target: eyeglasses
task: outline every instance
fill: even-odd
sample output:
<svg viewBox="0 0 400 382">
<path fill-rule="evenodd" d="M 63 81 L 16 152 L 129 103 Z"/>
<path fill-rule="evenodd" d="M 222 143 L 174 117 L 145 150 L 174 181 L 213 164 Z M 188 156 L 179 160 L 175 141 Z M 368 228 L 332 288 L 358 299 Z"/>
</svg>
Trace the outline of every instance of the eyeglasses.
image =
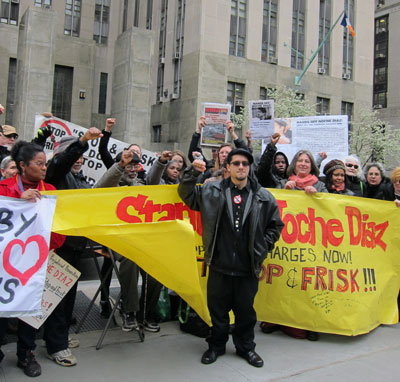
<svg viewBox="0 0 400 382">
<path fill-rule="evenodd" d="M 4 135 L 6 138 L 11 139 L 17 139 L 18 137 L 18 135 L 16 134 L 12 134 L 8 135 Z"/>
<path fill-rule="evenodd" d="M 46 162 L 31 162 L 31 164 L 33 164 L 39 167 L 46 167 Z"/>
<path fill-rule="evenodd" d="M 348 163 L 345 164 L 345 166 L 350 168 L 354 167 L 354 169 L 358 169 L 359 167 L 359 165 Z"/>
<path fill-rule="evenodd" d="M 138 170 L 140 166 L 138 165 L 127 165 L 125 168 L 127 171 Z"/>
<path fill-rule="evenodd" d="M 241 164 L 243 167 L 247 167 L 251 164 L 247 161 L 236 161 L 229 163 L 234 166 L 239 167 Z"/>
</svg>

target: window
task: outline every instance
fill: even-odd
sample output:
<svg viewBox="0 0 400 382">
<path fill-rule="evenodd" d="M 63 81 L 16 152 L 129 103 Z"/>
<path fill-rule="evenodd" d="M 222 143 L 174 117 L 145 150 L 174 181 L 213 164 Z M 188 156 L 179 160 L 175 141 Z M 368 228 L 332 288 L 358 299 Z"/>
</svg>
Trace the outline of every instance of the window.
<svg viewBox="0 0 400 382">
<path fill-rule="evenodd" d="M 158 65 L 157 88 L 157 102 L 162 102 L 164 95 L 164 67 L 165 59 L 166 37 L 167 14 L 168 8 L 168 0 L 162 0 L 161 9 L 160 31 L 159 40 L 159 61 Z"/>
<path fill-rule="evenodd" d="M 93 39 L 97 42 L 95 43 L 106 45 L 108 41 L 109 29 L 110 2 L 110 0 L 96 0 L 95 8 L 94 27 Z"/>
<path fill-rule="evenodd" d="M 152 20 L 153 4 L 153 0 L 147 0 L 147 7 L 146 24 L 146 29 L 152 30 Z"/>
<path fill-rule="evenodd" d="M 157 143 L 161 142 L 161 125 L 157 125 L 153 126 L 152 142 Z"/>
<path fill-rule="evenodd" d="M 292 35 L 291 58 L 291 67 L 297 69 L 303 69 L 304 63 L 304 57 L 305 35 L 305 0 L 293 0 L 292 27 Z"/>
<path fill-rule="evenodd" d="M 135 7 L 134 18 L 133 25 L 134 27 L 138 27 L 139 25 L 139 16 L 140 4 L 140 0 L 135 0 Z"/>
<path fill-rule="evenodd" d="M 19 0 L 1 0 L 0 18 L 0 22 L 3 23 L 13 25 L 18 25 L 19 4 Z"/>
<path fill-rule="evenodd" d="M 273 88 L 260 87 L 260 100 L 274 99 L 273 95 L 276 90 L 277 89 Z"/>
<path fill-rule="evenodd" d="M 277 63 L 276 59 L 277 55 L 276 49 L 277 37 L 277 11 L 278 9 L 277 0 L 264 0 L 263 13 L 262 41 L 261 54 L 261 60 L 265 62 Z"/>
<path fill-rule="evenodd" d="M 66 0 L 65 12 L 64 35 L 68 35 L 72 36 L 79 37 L 80 31 L 81 6 L 81 0 Z"/>
<path fill-rule="evenodd" d="M 7 88 L 6 111 L 5 121 L 7 125 L 8 124 L 12 125 L 13 121 L 15 102 L 16 77 L 17 61 L 15 58 L 10 58 L 9 62 L 8 81 Z"/>
<path fill-rule="evenodd" d="M 72 92 L 73 84 L 73 68 L 66 66 L 56 65 L 54 73 L 53 94 L 52 107 L 52 112 L 55 116 L 65 120 L 70 121 L 71 119 Z"/>
<path fill-rule="evenodd" d="M 343 35 L 343 56 L 342 71 L 342 75 L 344 79 L 353 79 L 353 38 L 348 28 L 344 28 Z M 349 21 L 354 29 L 354 0 L 345 0 L 345 11 Z"/>
<path fill-rule="evenodd" d="M 108 74 L 106 73 L 101 73 L 100 76 L 99 98 L 98 114 L 105 114 L 106 112 L 107 91 Z"/>
<path fill-rule="evenodd" d="M 342 101 L 341 106 L 341 115 L 347 115 L 348 117 L 348 130 L 351 131 L 352 126 L 351 122 L 353 118 L 353 103 L 349 102 L 346 102 Z"/>
<path fill-rule="evenodd" d="M 320 0 L 319 26 L 319 45 L 325 39 L 331 27 L 331 0 Z M 325 42 L 318 54 L 318 74 L 329 74 L 330 45 L 330 36 Z"/>
<path fill-rule="evenodd" d="M 174 80 L 174 93 L 175 97 L 180 96 L 181 90 L 181 84 L 182 80 L 181 76 L 182 62 L 183 49 L 184 39 L 184 31 L 185 9 L 185 0 L 178 0 L 177 18 L 176 29 L 175 55 Z"/>
<path fill-rule="evenodd" d="M 231 112 L 236 113 L 234 114 L 239 114 L 242 109 L 245 105 L 244 104 L 244 84 L 236 83 L 232 82 L 228 82 L 227 87 L 227 102 L 231 104 L 232 105 Z M 237 131 L 236 132 L 239 137 L 243 136 L 242 135 L 241 129 L 236 129 Z"/>
<path fill-rule="evenodd" d="M 374 108 L 378 109 L 387 107 L 388 71 L 388 30 L 389 24 L 388 15 L 375 19 L 375 41 L 374 64 L 373 96 L 373 104 Z"/>
<path fill-rule="evenodd" d="M 229 54 L 235 56 L 244 57 L 245 55 L 246 26 L 246 16 L 247 0 L 231 0 L 231 12 L 230 33 L 230 37 Z"/>
<path fill-rule="evenodd" d="M 34 6 L 44 8 L 51 8 L 51 0 L 34 0 Z"/>
<path fill-rule="evenodd" d="M 317 115 L 328 115 L 330 112 L 330 99 L 321 97 L 317 97 L 317 101 L 316 108 Z"/>
<path fill-rule="evenodd" d="M 125 32 L 127 30 L 127 26 L 128 8 L 128 0 L 124 0 L 123 6 L 123 10 L 122 27 L 122 32 Z"/>
</svg>

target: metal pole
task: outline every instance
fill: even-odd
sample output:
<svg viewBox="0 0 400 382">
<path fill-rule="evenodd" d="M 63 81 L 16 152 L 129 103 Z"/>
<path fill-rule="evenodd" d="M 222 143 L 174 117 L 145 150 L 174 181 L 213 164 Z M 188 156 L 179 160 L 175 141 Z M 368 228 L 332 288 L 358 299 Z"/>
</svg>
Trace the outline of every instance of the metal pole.
<svg viewBox="0 0 400 382">
<path fill-rule="evenodd" d="M 343 10 L 336 21 L 330 29 L 318 47 L 318 48 L 314 53 L 307 64 L 303 70 L 300 74 L 300 75 L 295 77 L 295 85 L 299 85 L 301 84 L 301 80 L 307 70 L 321 49 L 324 44 L 325 44 L 331 33 L 335 27 L 342 17 L 345 12 L 345 10 Z"/>
</svg>

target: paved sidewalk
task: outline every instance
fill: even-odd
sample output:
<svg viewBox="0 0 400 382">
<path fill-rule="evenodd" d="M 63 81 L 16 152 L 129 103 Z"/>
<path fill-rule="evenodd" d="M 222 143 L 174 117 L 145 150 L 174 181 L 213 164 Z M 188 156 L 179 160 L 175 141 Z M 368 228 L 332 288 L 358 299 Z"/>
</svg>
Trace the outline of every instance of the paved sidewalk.
<svg viewBox="0 0 400 382">
<path fill-rule="evenodd" d="M 76 335 L 81 340 L 81 346 L 73 351 L 78 360 L 78 365 L 70 368 L 64 368 L 47 359 L 45 349 L 39 340 L 36 355 L 42 367 L 42 375 L 35 380 L 43 382 L 60 382 L 83 381 L 87 382 L 142 381 L 178 382 L 249 381 L 294 381 L 299 382 L 324 381 L 400 381 L 400 325 L 379 327 L 370 334 L 356 337 L 348 337 L 322 334 L 318 342 L 292 339 L 281 333 L 263 334 L 257 327 L 256 334 L 257 352 L 264 358 L 265 364 L 261 369 L 254 368 L 234 354 L 234 346 L 230 340 L 227 349 L 227 354 L 219 358 L 213 365 L 202 365 L 200 361 L 201 355 L 207 348 L 205 340 L 180 332 L 177 322 L 169 322 L 162 324 L 160 333 L 146 333 L 145 341 L 140 344 L 136 332 L 124 333 L 119 328 L 111 329 L 106 335 L 102 350 L 95 349 L 100 334 L 99 330 Z M 1 347 L 6 355 L 0 367 L 0 381 L 16 382 L 32 380 L 16 367 L 15 343 Z"/>
</svg>

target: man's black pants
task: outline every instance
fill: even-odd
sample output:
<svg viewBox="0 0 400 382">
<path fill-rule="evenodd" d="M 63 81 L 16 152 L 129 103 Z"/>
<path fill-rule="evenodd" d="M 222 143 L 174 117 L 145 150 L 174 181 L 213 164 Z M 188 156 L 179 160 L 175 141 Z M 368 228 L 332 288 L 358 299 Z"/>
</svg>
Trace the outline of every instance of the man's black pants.
<svg viewBox="0 0 400 382">
<path fill-rule="evenodd" d="M 225 345 L 229 338 L 229 311 L 232 310 L 235 316 L 235 326 L 232 334 L 235 347 L 240 352 L 245 353 L 255 348 L 254 335 L 254 328 L 257 321 L 256 313 L 253 307 L 254 299 L 258 289 L 258 279 L 253 276 L 232 276 L 213 271 L 211 266 L 208 279 L 207 288 L 207 294 L 208 306 L 212 322 L 212 332 L 211 337 L 206 340 L 209 344 L 209 348 L 214 350 L 219 354 L 225 353 Z"/>
</svg>

